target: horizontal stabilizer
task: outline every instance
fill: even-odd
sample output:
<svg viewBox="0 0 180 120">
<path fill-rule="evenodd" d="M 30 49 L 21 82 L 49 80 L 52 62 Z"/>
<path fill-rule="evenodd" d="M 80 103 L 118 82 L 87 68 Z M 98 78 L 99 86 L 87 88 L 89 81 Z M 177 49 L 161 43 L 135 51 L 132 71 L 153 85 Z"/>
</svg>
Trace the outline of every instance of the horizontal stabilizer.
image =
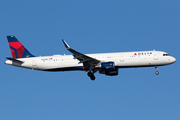
<svg viewBox="0 0 180 120">
<path fill-rule="evenodd" d="M 20 63 L 24 63 L 24 62 L 10 57 L 6 57 L 7 59 L 12 61 Z"/>
</svg>

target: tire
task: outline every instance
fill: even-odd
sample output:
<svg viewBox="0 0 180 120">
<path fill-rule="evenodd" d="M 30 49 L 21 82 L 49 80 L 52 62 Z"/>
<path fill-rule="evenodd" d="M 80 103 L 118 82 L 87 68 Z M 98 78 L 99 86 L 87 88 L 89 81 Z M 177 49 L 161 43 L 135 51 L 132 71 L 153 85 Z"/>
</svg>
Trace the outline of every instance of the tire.
<svg viewBox="0 0 180 120">
<path fill-rule="evenodd" d="M 90 78 L 93 74 L 92 73 L 92 72 L 89 71 L 87 74 Z"/>
<path fill-rule="evenodd" d="M 157 71 L 154 73 L 157 75 L 160 73 Z"/>
<path fill-rule="evenodd" d="M 90 80 L 95 80 L 95 76 L 94 75 L 90 77 L 92 79 Z"/>
</svg>

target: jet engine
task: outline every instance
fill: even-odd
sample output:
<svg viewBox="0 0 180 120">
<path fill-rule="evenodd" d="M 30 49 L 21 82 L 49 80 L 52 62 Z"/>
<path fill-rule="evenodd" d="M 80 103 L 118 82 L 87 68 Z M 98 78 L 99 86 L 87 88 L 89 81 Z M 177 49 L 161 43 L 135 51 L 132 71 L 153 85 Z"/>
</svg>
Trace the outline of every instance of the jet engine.
<svg viewBox="0 0 180 120">
<path fill-rule="evenodd" d="M 101 74 L 110 75 L 108 76 L 113 76 L 118 75 L 118 68 L 115 68 L 115 63 L 113 62 L 104 62 L 102 63 L 101 64 L 101 70 L 98 72 Z"/>
<path fill-rule="evenodd" d="M 101 63 L 101 69 L 106 70 L 114 70 L 115 68 L 115 63 L 113 62 L 105 62 Z"/>
</svg>

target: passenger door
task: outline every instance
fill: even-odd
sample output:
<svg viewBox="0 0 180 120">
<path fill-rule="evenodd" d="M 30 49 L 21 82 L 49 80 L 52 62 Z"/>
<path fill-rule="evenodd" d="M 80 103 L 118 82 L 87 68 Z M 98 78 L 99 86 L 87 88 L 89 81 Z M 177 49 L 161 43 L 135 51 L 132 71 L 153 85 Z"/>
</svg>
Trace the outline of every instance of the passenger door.
<svg viewBox="0 0 180 120">
<path fill-rule="evenodd" d="M 154 60 L 158 60 L 158 52 L 154 52 Z"/>
<path fill-rule="evenodd" d="M 36 58 L 32 58 L 32 68 L 37 68 L 37 59 Z"/>
</svg>

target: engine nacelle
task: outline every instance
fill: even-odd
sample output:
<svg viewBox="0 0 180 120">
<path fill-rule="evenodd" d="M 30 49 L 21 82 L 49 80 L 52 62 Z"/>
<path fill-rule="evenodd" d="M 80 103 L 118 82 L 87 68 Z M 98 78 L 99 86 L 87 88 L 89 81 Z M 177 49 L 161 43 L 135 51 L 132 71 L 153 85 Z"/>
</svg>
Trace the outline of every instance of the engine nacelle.
<svg viewBox="0 0 180 120">
<path fill-rule="evenodd" d="M 116 70 L 100 70 L 99 72 L 100 74 L 104 74 L 110 76 L 114 76 L 118 75 L 118 68 L 114 69 Z"/>
<path fill-rule="evenodd" d="M 110 75 L 108 76 L 113 76 L 118 75 L 118 68 L 115 68 L 115 63 L 113 62 L 104 62 L 102 63 L 101 64 L 101 70 L 98 72 L 101 74 Z"/>
<path fill-rule="evenodd" d="M 109 70 L 107 71 L 106 69 L 105 74 L 105 75 L 114 76 L 118 75 L 118 69 L 114 70 L 110 70 L 109 72 Z"/>
<path fill-rule="evenodd" d="M 104 62 L 102 63 L 101 64 L 101 69 L 104 70 L 115 70 L 115 63 L 113 62 Z"/>
</svg>

